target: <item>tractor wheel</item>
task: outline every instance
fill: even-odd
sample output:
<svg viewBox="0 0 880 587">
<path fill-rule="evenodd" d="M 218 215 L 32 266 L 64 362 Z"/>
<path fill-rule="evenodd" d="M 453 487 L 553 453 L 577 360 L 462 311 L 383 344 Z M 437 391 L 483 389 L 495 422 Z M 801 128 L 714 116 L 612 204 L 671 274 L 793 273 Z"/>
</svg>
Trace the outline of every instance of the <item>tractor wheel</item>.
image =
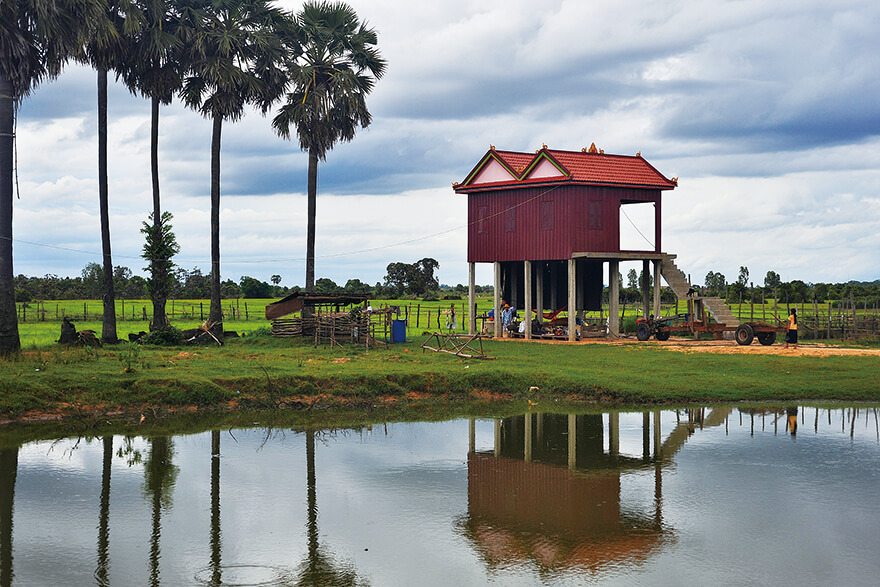
<svg viewBox="0 0 880 587">
<path fill-rule="evenodd" d="M 656 340 L 661 341 L 665 341 L 669 339 L 671 333 L 667 330 L 658 330 L 655 335 Z"/>
<path fill-rule="evenodd" d="M 637 326 L 637 339 L 640 341 L 647 341 L 650 337 L 651 334 L 648 325 L 645 323 L 639 323 Z"/>
<path fill-rule="evenodd" d="M 776 332 L 761 332 L 756 335 L 761 345 L 768 346 L 772 345 L 776 339 Z"/>
<path fill-rule="evenodd" d="M 735 332 L 735 336 L 736 342 L 740 345 L 746 346 L 751 344 L 754 338 L 754 331 L 752 327 L 748 324 L 742 324 L 738 326 Z"/>
</svg>

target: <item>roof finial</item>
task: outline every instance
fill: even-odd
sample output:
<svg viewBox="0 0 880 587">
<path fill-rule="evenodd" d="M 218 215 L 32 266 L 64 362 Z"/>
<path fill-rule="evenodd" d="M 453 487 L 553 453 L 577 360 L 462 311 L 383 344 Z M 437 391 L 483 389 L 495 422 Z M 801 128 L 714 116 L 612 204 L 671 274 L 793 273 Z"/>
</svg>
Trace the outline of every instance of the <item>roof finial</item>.
<svg viewBox="0 0 880 587">
<path fill-rule="evenodd" d="M 546 150 L 547 149 L 547 145 L 546 144 L 542 144 L 542 149 Z"/>
<path fill-rule="evenodd" d="M 672 178 L 671 179 L 672 183 L 674 183 L 677 187 L 678 183 L 678 177 L 674 177 Z"/>
<path fill-rule="evenodd" d="M 490 144 L 490 150 L 495 152 L 496 148 L 494 145 Z"/>
<path fill-rule="evenodd" d="M 640 157 L 639 158 L 643 155 L 641 155 L 641 151 L 638 151 L 636 155 L 636 157 Z"/>
<path fill-rule="evenodd" d="M 598 150 L 596 146 L 595 142 L 592 142 L 590 147 L 589 148 L 588 152 L 591 153 L 598 153 Z"/>
</svg>

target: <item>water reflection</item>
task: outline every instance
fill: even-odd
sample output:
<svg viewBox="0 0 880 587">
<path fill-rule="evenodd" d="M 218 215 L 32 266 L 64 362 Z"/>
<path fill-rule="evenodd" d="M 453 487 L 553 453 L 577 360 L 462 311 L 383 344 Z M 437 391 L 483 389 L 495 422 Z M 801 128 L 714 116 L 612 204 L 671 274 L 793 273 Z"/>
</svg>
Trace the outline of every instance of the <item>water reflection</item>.
<svg viewBox="0 0 880 587">
<path fill-rule="evenodd" d="M 13 569 L 13 522 L 14 498 L 18 464 L 18 448 L 5 448 L 0 450 L 0 584 L 4 587 L 11 585 L 14 576 Z"/>
<path fill-rule="evenodd" d="M 706 418 L 703 410 L 686 410 L 686 421 L 676 426 L 661 445 L 660 411 L 653 413 L 654 450 L 651 456 L 651 413 L 645 412 L 642 418 L 642 457 L 627 456 L 620 453 L 620 413 L 579 415 L 572 414 L 530 413 L 495 421 L 493 447 L 488 451 L 476 452 L 475 425 L 471 421 L 468 462 L 468 513 L 461 529 L 475 546 L 489 567 L 534 563 L 544 572 L 573 567 L 596 571 L 606 565 L 641 564 L 664 543 L 674 539 L 674 531 L 662 521 L 662 463 L 671 459 L 699 423 L 700 427 L 721 425 L 731 412 L 730 408 L 712 409 Z M 632 470 L 643 470 L 649 464 L 655 473 L 655 492 L 639 511 L 621 509 L 621 476 Z"/>
<path fill-rule="evenodd" d="M 875 408 L 823 409 L 791 405 L 776 409 L 716 408 L 568 414 L 529 412 L 504 418 L 401 424 L 344 431 L 247 429 L 179 436 L 121 437 L 35 442 L 0 449 L 0 585 L 111 584 L 301 585 L 538 583 L 543 582 L 699 582 L 689 571 L 695 560 L 718 577 L 733 578 L 747 559 L 755 582 L 787 581 L 869 583 L 879 574 L 876 502 L 880 501 L 880 424 Z M 774 562 L 791 560 L 786 570 Z"/>
</svg>

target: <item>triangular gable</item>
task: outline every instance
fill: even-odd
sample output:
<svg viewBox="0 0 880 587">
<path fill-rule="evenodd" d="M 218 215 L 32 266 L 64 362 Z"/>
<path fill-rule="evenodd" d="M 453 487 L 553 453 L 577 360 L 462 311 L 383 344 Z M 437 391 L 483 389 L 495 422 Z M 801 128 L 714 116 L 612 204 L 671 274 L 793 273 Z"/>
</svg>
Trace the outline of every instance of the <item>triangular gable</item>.
<svg viewBox="0 0 880 587">
<path fill-rule="evenodd" d="M 497 155 L 494 149 L 490 149 L 483 158 L 467 177 L 462 185 L 468 185 L 483 184 L 503 181 L 516 180 L 518 175 Z"/>
<path fill-rule="evenodd" d="M 567 178 L 571 174 L 562 165 L 542 149 L 528 167 L 523 172 L 521 179 L 562 178 Z"/>
<path fill-rule="evenodd" d="M 471 180 L 469 185 L 473 185 L 505 181 L 517 178 L 496 159 L 490 158 L 486 163 Z"/>
</svg>

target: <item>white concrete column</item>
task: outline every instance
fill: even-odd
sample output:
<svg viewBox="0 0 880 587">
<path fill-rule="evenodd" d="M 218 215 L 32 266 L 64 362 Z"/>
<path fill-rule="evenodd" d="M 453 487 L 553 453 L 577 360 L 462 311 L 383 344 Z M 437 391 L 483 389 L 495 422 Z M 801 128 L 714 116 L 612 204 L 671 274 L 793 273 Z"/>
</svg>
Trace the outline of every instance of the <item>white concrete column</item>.
<svg viewBox="0 0 880 587">
<path fill-rule="evenodd" d="M 543 299 L 544 276 L 544 269 L 545 265 L 544 262 L 539 262 L 537 266 L 537 270 L 535 273 L 536 295 L 536 302 L 537 318 L 540 323 L 543 323 L 544 297 Z"/>
<path fill-rule="evenodd" d="M 568 465 L 570 469 L 574 469 L 576 465 L 576 449 L 577 445 L 576 440 L 576 414 L 568 414 Z"/>
<path fill-rule="evenodd" d="M 500 303 L 501 295 L 501 262 L 494 262 L 494 296 L 494 336 L 500 339 L 502 332 Z"/>
<path fill-rule="evenodd" d="M 469 422 L 469 453 L 475 453 L 475 419 L 470 417 Z"/>
<path fill-rule="evenodd" d="M 494 421 L 494 456 L 497 457 L 501 455 L 501 420 L 496 418 Z"/>
<path fill-rule="evenodd" d="M 524 312 L 525 334 L 525 340 L 531 340 L 532 336 L 531 322 L 532 320 L 532 308 L 533 304 L 532 297 L 532 262 L 527 260 L 524 263 L 524 298 L 525 308 Z"/>
<path fill-rule="evenodd" d="M 653 312 L 656 318 L 660 316 L 661 306 L 660 285 L 661 273 L 660 268 L 661 260 L 653 260 L 654 270 L 654 281 L 653 304 Z"/>
<path fill-rule="evenodd" d="M 468 300 L 468 332 L 472 337 L 476 332 L 476 316 L 477 314 L 475 304 L 475 263 L 469 261 Z"/>
<path fill-rule="evenodd" d="M 610 334 L 614 336 L 619 336 L 620 332 L 619 299 L 619 261 L 615 260 L 609 260 L 609 314 L 608 321 Z"/>
<path fill-rule="evenodd" d="M 568 260 L 568 308 L 567 312 L 568 320 L 568 341 L 575 341 L 576 315 L 577 296 L 576 265 L 576 260 L 572 258 Z"/>
</svg>

